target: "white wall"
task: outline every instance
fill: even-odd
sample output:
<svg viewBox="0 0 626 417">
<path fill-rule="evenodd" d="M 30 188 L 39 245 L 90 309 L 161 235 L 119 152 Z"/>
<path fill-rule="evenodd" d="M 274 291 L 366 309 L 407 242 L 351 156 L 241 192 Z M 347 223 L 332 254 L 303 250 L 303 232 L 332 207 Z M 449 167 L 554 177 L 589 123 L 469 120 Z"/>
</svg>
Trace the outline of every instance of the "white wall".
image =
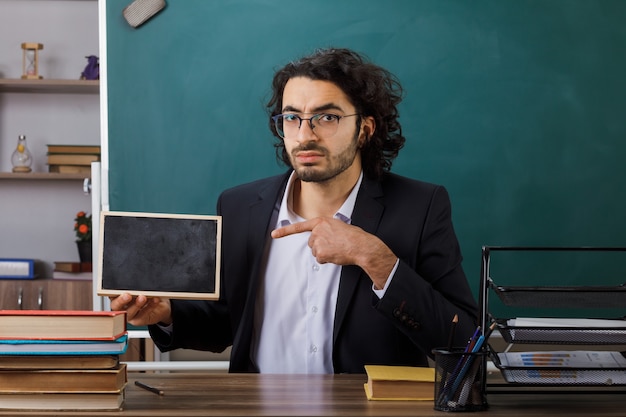
<svg viewBox="0 0 626 417">
<path fill-rule="evenodd" d="M 20 78 L 22 71 L 22 42 L 37 42 L 45 45 L 39 54 L 39 73 L 47 79 L 78 79 L 87 62 L 86 55 L 99 55 L 98 28 L 98 2 L 94 0 L 0 0 L 0 78 Z M 64 260 L 77 261 L 78 256 L 74 241 L 73 222 L 75 213 L 80 210 L 91 212 L 91 197 L 83 193 L 81 181 L 30 181 L 1 179 L 0 184 L 0 257 L 25 257 L 39 259 L 45 262 L 48 277 L 54 261 Z M 46 172 L 46 145 L 51 143 L 62 144 L 100 144 L 100 107 L 98 94 L 64 94 L 0 93 L 0 172 L 11 172 L 10 158 L 20 134 L 26 135 L 29 148 L 34 157 L 33 171 Z"/>
</svg>

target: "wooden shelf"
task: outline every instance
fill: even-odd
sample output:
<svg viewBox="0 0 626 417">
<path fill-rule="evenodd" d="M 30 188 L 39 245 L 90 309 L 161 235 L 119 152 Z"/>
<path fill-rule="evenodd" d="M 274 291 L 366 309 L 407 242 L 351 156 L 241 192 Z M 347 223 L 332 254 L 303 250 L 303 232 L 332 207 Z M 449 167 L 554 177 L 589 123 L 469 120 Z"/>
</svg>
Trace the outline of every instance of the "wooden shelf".
<svg viewBox="0 0 626 417">
<path fill-rule="evenodd" d="M 83 180 L 86 178 L 90 178 L 90 175 L 80 174 L 73 174 L 51 173 L 40 172 L 22 173 L 4 172 L 0 172 L 0 180 L 67 180 Z"/>
<path fill-rule="evenodd" d="M 99 80 L 70 80 L 48 79 L 33 80 L 19 79 L 0 79 L 0 92 L 38 93 L 63 93 L 86 94 L 99 94 Z"/>
</svg>

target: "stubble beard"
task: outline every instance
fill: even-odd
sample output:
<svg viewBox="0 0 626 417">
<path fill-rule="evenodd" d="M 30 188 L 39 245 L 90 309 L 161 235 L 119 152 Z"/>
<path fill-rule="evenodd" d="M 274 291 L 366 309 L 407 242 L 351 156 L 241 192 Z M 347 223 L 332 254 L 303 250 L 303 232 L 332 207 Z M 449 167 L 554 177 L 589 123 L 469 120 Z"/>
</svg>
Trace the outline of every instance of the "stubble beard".
<svg viewBox="0 0 626 417">
<path fill-rule="evenodd" d="M 353 163 L 356 157 L 359 148 L 356 136 L 348 147 L 334 157 L 330 156 L 327 149 L 313 142 L 310 143 L 306 146 L 301 146 L 293 149 L 290 157 L 291 163 L 298 177 L 301 181 L 308 182 L 323 183 L 331 180 L 349 168 Z M 320 170 L 314 165 L 305 164 L 298 166 L 295 162 L 295 155 L 298 151 L 311 150 L 317 151 L 323 154 L 328 164 L 327 170 Z"/>
</svg>

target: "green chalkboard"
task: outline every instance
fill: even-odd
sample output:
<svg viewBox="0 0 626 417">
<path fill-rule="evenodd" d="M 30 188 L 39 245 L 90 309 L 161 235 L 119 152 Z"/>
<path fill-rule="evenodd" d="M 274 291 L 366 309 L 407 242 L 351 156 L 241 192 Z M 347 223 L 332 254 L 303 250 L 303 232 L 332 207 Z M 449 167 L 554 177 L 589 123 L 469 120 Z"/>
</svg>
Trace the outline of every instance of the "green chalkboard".
<svg viewBox="0 0 626 417">
<path fill-rule="evenodd" d="M 318 47 L 337 46 L 354 48 L 397 74 L 407 91 L 400 112 L 407 143 L 392 169 L 397 173 L 445 185 L 451 194 L 455 227 L 465 256 L 464 267 L 475 290 L 479 283 L 481 245 L 626 246 L 626 162 L 626 0 L 548 0 L 320 0 L 313 2 L 287 2 L 275 0 L 170 0 L 165 9 L 138 29 L 131 28 L 121 15 L 129 0 L 106 0 L 109 174 L 109 198 L 111 210 L 181 213 L 214 214 L 218 193 L 227 187 L 284 171 L 276 162 L 264 107 L 274 69 Z M 606 275 L 624 276 L 624 261 L 605 263 Z M 528 282 L 546 282 L 553 274 L 529 273 Z"/>
</svg>

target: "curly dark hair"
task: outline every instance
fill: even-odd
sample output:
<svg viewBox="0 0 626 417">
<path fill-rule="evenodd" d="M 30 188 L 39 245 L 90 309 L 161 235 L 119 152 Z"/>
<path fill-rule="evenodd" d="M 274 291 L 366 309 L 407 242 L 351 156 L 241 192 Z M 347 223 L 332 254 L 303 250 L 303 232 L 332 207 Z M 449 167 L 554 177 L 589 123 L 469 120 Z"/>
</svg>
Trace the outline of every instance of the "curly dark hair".
<svg viewBox="0 0 626 417">
<path fill-rule="evenodd" d="M 275 73 L 272 84 L 272 96 L 266 105 L 270 116 L 269 127 L 277 140 L 274 144 L 277 159 L 286 165 L 291 166 L 283 141 L 277 133 L 271 117 L 282 112 L 282 101 L 285 85 L 292 78 L 301 76 L 314 80 L 331 81 L 346 94 L 360 116 L 372 116 L 376 124 L 374 135 L 361 147 L 361 155 L 364 174 L 371 178 L 379 178 L 384 171 L 389 171 L 393 161 L 397 156 L 405 141 L 399 121 L 397 106 L 402 99 L 403 90 L 397 78 L 387 70 L 368 61 L 361 55 L 349 49 L 329 48 L 317 50 L 310 55 L 289 63 Z M 359 117 L 356 123 L 360 124 Z"/>
</svg>

